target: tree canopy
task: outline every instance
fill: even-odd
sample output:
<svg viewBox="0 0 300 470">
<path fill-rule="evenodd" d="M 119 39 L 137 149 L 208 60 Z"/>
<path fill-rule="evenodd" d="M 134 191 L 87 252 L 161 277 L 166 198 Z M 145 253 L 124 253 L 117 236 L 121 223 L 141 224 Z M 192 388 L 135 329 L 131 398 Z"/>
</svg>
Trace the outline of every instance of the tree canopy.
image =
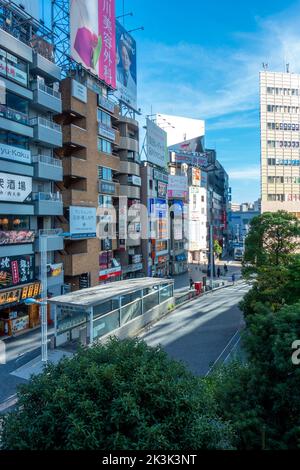
<svg viewBox="0 0 300 470">
<path fill-rule="evenodd" d="M 29 384 L 23 385 L 19 392 L 19 406 L 17 410 L 7 415 L 3 420 L 2 449 L 74 450 L 81 449 L 113 450 L 160 449 L 165 450 L 204 449 L 227 449 L 233 447 L 235 436 L 230 424 L 219 418 L 216 412 L 216 405 L 200 380 L 188 372 L 182 364 L 170 359 L 160 348 L 150 348 L 143 342 L 136 340 L 119 341 L 114 339 L 107 344 L 80 351 L 73 359 L 64 359 L 57 365 L 49 365 L 42 374 L 31 378 Z"/>
</svg>

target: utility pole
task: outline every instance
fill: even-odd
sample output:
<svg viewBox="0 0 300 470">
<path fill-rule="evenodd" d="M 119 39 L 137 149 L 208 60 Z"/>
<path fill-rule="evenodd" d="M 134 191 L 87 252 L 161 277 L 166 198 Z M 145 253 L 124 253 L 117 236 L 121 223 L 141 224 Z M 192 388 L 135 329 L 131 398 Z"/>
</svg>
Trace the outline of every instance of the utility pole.
<svg viewBox="0 0 300 470">
<path fill-rule="evenodd" d="M 41 249 L 40 275 L 42 286 L 42 291 L 41 295 L 42 299 L 41 306 L 41 342 L 42 362 L 47 364 L 48 359 L 47 336 L 47 235 L 41 231 L 40 235 Z"/>
</svg>

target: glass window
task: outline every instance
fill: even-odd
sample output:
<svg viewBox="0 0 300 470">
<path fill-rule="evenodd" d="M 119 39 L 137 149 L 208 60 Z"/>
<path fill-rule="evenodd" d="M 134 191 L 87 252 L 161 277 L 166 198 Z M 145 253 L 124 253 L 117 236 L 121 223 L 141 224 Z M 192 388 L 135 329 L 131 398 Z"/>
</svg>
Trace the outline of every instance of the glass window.
<svg viewBox="0 0 300 470">
<path fill-rule="evenodd" d="M 111 117 L 109 114 L 98 108 L 97 111 L 97 118 L 98 122 L 99 122 L 107 126 L 107 127 L 111 127 Z"/>
<path fill-rule="evenodd" d="M 0 48 L 0 74 L 26 87 L 28 86 L 28 64 L 24 61 Z"/>
<path fill-rule="evenodd" d="M 112 152 L 112 146 L 111 142 L 108 141 L 104 139 L 100 138 L 98 138 L 98 149 L 100 152 L 109 153 L 111 154 Z"/>
<path fill-rule="evenodd" d="M 99 195 L 99 200 L 98 198 L 99 203 L 99 206 L 106 208 L 109 208 L 113 206 L 113 200 L 111 196 L 103 195 Z"/>
<path fill-rule="evenodd" d="M 109 168 L 98 166 L 98 175 L 99 179 L 105 180 L 108 181 L 112 181 L 113 179 L 113 172 L 111 168 Z"/>
<path fill-rule="evenodd" d="M 30 226 L 29 220 L 29 216 L 12 216 L 8 215 L 2 216 L 0 214 L 0 230 L 6 231 L 9 230 L 29 230 Z"/>
</svg>

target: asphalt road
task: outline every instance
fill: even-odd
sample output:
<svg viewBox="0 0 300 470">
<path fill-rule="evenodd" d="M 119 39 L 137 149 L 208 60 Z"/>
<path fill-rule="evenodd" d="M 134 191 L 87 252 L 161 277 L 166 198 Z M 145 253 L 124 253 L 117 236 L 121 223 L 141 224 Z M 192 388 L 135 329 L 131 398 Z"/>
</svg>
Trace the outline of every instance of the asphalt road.
<svg viewBox="0 0 300 470">
<path fill-rule="evenodd" d="M 234 286 L 215 291 L 184 305 L 154 325 L 141 336 L 150 346 L 160 345 L 172 358 L 183 361 L 192 372 L 199 376 L 204 376 L 208 373 L 215 361 L 222 361 L 228 358 L 230 351 L 239 340 L 239 334 L 244 325 L 242 313 L 237 306 L 249 288 L 244 284 L 239 283 Z"/>
</svg>

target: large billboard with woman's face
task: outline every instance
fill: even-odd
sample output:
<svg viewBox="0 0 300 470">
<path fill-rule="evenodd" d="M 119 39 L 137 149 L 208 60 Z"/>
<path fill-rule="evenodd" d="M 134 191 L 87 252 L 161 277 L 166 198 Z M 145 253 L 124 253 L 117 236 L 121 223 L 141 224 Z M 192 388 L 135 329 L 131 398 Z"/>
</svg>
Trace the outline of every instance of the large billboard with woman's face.
<svg viewBox="0 0 300 470">
<path fill-rule="evenodd" d="M 137 109 L 137 75 L 136 52 L 136 42 L 132 36 L 127 32 L 121 24 L 117 20 L 116 25 L 116 43 L 117 49 L 116 53 L 117 75 L 117 89 L 116 96 L 122 101 L 134 109 Z"/>
<path fill-rule="evenodd" d="M 115 0 L 70 0 L 70 26 L 71 56 L 75 61 L 81 64 L 109 85 L 116 89 L 116 38 L 115 15 Z"/>
</svg>

